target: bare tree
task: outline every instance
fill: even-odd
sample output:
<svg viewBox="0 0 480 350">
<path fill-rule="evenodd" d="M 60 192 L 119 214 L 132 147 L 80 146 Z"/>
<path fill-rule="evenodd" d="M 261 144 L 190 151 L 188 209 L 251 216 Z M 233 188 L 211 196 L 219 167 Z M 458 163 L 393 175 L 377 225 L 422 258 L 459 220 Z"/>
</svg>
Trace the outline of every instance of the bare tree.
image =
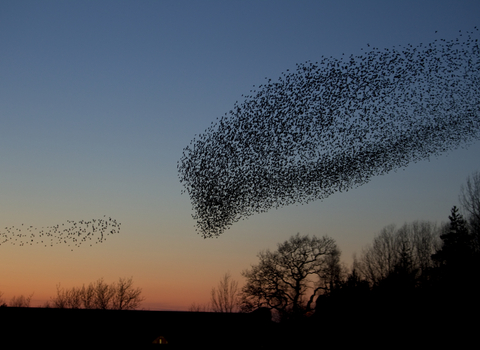
<svg viewBox="0 0 480 350">
<path fill-rule="evenodd" d="M 383 228 L 380 232 L 374 239 L 373 244 L 364 249 L 358 265 L 359 269 L 366 280 L 372 285 L 376 285 L 381 280 L 387 277 L 390 272 L 393 271 L 395 264 L 395 234 L 394 236 L 395 229 L 395 225 L 390 225 Z"/>
<path fill-rule="evenodd" d="M 81 288 L 74 287 L 70 289 L 61 288 L 58 284 L 56 297 L 51 299 L 51 306 L 58 308 L 69 308 L 100 309 L 114 309 L 119 310 L 136 309 L 144 299 L 141 296 L 142 289 L 133 287 L 133 278 L 120 278 L 117 283 L 108 284 L 101 278 L 95 282 Z"/>
<path fill-rule="evenodd" d="M 103 281 L 103 277 L 95 282 L 93 286 L 94 294 L 93 304 L 95 309 L 111 309 L 114 303 L 112 303 L 115 291 L 112 287 Z"/>
<path fill-rule="evenodd" d="M 119 281 L 115 284 L 112 285 L 114 291 L 112 303 L 112 308 L 118 310 L 127 310 L 136 309 L 139 305 L 144 299 L 141 296 L 142 289 L 138 288 L 133 288 L 133 278 L 119 278 Z"/>
<path fill-rule="evenodd" d="M 0 307 L 3 306 L 7 306 L 7 305 L 4 299 L 3 300 L 3 295 L 4 293 L 0 291 Z"/>
<path fill-rule="evenodd" d="M 347 275 L 346 268 L 340 261 L 341 251 L 335 248 L 332 252 L 325 257 L 325 263 L 319 275 L 320 278 L 318 284 L 323 290 L 323 294 L 328 294 L 337 287 L 346 279 Z"/>
<path fill-rule="evenodd" d="M 216 288 L 212 288 L 211 293 L 211 300 L 212 310 L 215 312 L 219 312 L 230 313 L 239 311 L 239 293 L 238 284 L 236 280 L 232 280 L 230 273 L 226 272 Z"/>
<path fill-rule="evenodd" d="M 411 231 L 410 238 L 412 240 L 413 254 L 414 259 L 413 261 L 420 274 L 424 276 L 435 264 L 431 257 L 440 247 L 442 243 L 441 242 L 440 235 L 448 224 L 447 223 L 441 224 L 438 227 L 435 223 L 427 221 L 416 221 L 414 222 L 403 226 L 407 227 Z"/>
<path fill-rule="evenodd" d="M 407 223 L 397 229 L 394 225 L 390 225 L 383 228 L 378 235 L 374 238 L 373 243 L 364 249 L 356 267 L 371 286 L 376 286 L 394 272 L 402 271 L 405 273 L 411 274 L 421 279 L 426 276 L 426 272 L 434 266 L 434 262 L 431 258 L 441 244 L 439 237 L 442 227 L 438 228 L 434 223 L 426 222 L 416 221 L 412 223 Z"/>
<path fill-rule="evenodd" d="M 91 282 L 86 288 L 85 285 L 82 286 L 81 293 L 82 306 L 86 309 L 94 309 L 95 307 L 95 291 L 94 286 Z"/>
<path fill-rule="evenodd" d="M 210 310 L 210 305 L 208 304 L 203 304 L 205 305 L 200 304 L 192 303 L 188 310 L 188 311 L 193 312 L 209 312 Z"/>
<path fill-rule="evenodd" d="M 57 308 L 68 308 L 77 309 L 81 308 L 82 304 L 82 292 L 80 288 L 62 289 L 58 283 L 57 288 L 57 297 L 52 300 L 51 306 Z"/>
<path fill-rule="evenodd" d="M 470 232 L 472 234 L 476 251 L 480 251 L 480 171 L 475 171 L 472 175 L 467 177 L 465 184 L 461 186 L 461 193 L 459 197 L 459 200 L 464 210 L 468 213 L 467 218 L 469 226 Z"/>
<path fill-rule="evenodd" d="M 33 297 L 33 293 L 26 297 L 23 295 L 17 296 L 19 297 L 14 296 L 10 301 L 9 306 L 12 307 L 30 307 L 31 298 Z"/>
<path fill-rule="evenodd" d="M 461 186 L 461 194 L 459 198 L 460 202 L 463 207 L 471 216 L 477 220 L 480 220 L 480 171 L 475 171 L 472 175 L 467 177 L 466 184 Z"/>
<path fill-rule="evenodd" d="M 297 235 L 278 246 L 277 250 L 273 252 L 268 250 L 260 252 L 258 256 L 260 263 L 243 272 L 247 280 L 246 284 L 242 289 L 242 309 L 247 311 L 261 307 L 266 307 L 277 311 L 282 316 L 302 314 L 313 310 L 314 302 L 319 294 L 326 289 L 326 283 L 322 280 L 325 276 L 325 272 L 332 261 L 331 255 L 340 254 L 333 239 L 325 236 L 321 238 Z"/>
</svg>

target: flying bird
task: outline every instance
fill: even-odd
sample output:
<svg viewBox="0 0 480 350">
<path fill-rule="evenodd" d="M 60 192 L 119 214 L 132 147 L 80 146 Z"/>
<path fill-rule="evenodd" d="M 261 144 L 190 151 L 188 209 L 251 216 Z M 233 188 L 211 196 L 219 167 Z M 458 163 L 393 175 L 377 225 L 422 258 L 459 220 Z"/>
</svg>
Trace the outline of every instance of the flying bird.
<svg viewBox="0 0 480 350">
<path fill-rule="evenodd" d="M 61 225 L 56 225 L 38 228 L 30 226 L 26 229 L 23 228 L 25 224 L 21 224 L 22 228 L 18 228 L 13 226 L 7 227 L 0 232 L 0 245 L 8 243 L 20 246 L 41 244 L 47 247 L 48 245 L 52 246 L 58 244 L 65 244 L 72 248 L 76 247 L 80 247 L 83 243 L 88 242 L 95 241 L 95 243 L 102 243 L 108 235 L 120 232 L 120 224 L 114 219 L 108 217 L 108 221 L 105 216 L 100 219 L 95 219 L 88 221 L 81 220 L 77 222 L 72 220 L 69 220 Z"/>
<path fill-rule="evenodd" d="M 376 48 L 362 55 L 345 58 L 322 57 L 318 62 L 298 63 L 295 71 L 283 73 L 277 81 L 268 80 L 240 102 L 235 103 L 233 109 L 187 145 L 178 164 L 179 177 L 191 199 L 197 230 L 204 238 L 218 236 L 238 220 L 278 207 L 324 199 L 333 193 L 348 190 L 369 182 L 371 178 L 468 144 L 480 137 L 480 60 L 477 28 L 472 32 L 450 41 L 442 39 L 426 44 L 399 46 L 382 50 Z"/>
</svg>

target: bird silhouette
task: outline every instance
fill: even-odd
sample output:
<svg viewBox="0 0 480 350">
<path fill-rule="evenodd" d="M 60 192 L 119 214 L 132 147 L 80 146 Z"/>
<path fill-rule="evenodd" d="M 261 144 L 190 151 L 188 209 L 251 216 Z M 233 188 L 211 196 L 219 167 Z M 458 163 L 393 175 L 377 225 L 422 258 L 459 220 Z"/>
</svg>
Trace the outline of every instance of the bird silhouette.
<svg viewBox="0 0 480 350">
<path fill-rule="evenodd" d="M 27 234 L 22 228 L 17 228 L 13 226 L 5 228 L 0 234 L 0 245 L 8 243 L 15 245 L 16 243 L 21 246 L 28 245 L 41 244 L 47 247 L 47 245 L 53 246 L 53 244 L 66 244 L 69 246 L 79 247 L 85 242 L 94 240 L 96 244 L 104 242 L 107 236 L 119 233 L 121 224 L 110 217 L 107 219 L 105 215 L 102 219 L 95 219 L 88 221 L 81 220 L 77 222 L 72 220 L 69 220 L 61 225 L 56 225 L 38 228 L 30 226 L 26 229 Z M 20 225 L 24 228 L 24 223 Z"/>
<path fill-rule="evenodd" d="M 283 73 L 277 81 L 268 80 L 241 101 L 202 134 L 195 137 L 185 149 L 177 165 L 180 180 L 191 199 L 197 230 L 203 237 L 214 237 L 221 234 L 234 223 L 253 214 L 288 205 L 323 199 L 338 191 L 345 191 L 367 183 L 371 178 L 468 144 L 480 137 L 480 60 L 477 28 L 472 32 L 450 41 L 442 39 L 426 44 L 399 46 L 382 50 L 376 48 L 359 56 L 343 55 L 341 59 L 322 57 L 320 61 L 297 64 L 296 71 Z"/>
</svg>

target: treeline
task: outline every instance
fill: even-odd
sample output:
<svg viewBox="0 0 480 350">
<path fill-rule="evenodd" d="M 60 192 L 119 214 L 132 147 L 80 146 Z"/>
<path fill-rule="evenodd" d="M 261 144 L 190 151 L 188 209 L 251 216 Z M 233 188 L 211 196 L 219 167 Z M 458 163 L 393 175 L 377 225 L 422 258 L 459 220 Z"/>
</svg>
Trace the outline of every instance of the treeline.
<svg viewBox="0 0 480 350">
<path fill-rule="evenodd" d="M 323 297 L 345 298 L 370 294 L 378 298 L 396 298 L 416 300 L 422 297 L 432 299 L 443 299 L 443 303 L 459 303 L 466 300 L 476 300 L 480 289 L 480 172 L 475 172 L 472 176 L 468 177 L 459 197 L 465 217 L 460 212 L 457 206 L 452 207 L 448 223 L 438 226 L 429 222 L 417 222 L 406 224 L 398 228 L 392 225 L 384 228 L 374 239 L 371 245 L 365 248 L 359 258 L 354 261 L 352 268 L 344 278 L 340 277 Z"/>
<path fill-rule="evenodd" d="M 354 260 L 350 269 L 341 262 L 339 249 L 332 238 L 325 236 L 321 238 L 297 235 L 280 244 L 275 251 L 266 250 L 258 253 L 259 263 L 242 272 L 247 281 L 235 299 L 239 308 L 245 312 L 261 309 L 269 310 L 279 322 L 278 328 L 271 341 L 280 347 L 306 348 L 312 345 L 358 346 L 362 343 L 369 347 L 396 345 L 424 347 L 440 346 L 446 341 L 453 341 L 459 347 L 476 339 L 478 322 L 472 318 L 480 311 L 480 194 L 480 172 L 475 172 L 467 181 L 461 192 L 460 199 L 464 216 L 455 205 L 451 210 L 448 223 L 438 225 L 431 222 L 417 221 L 398 227 L 391 225 L 384 227 Z M 212 291 L 212 299 L 219 296 Z M 221 283 L 216 290 L 221 291 Z"/>
<path fill-rule="evenodd" d="M 459 305 L 478 307 L 478 297 L 480 290 L 480 172 L 475 172 L 461 189 L 460 201 L 465 218 L 456 206 L 452 207 L 448 222 L 439 225 L 421 220 L 398 227 L 391 225 L 383 228 L 375 237 L 372 243 L 363 249 L 349 269 L 342 263 L 340 251 L 333 239 L 326 236 L 320 238 L 297 235 L 280 244 L 275 251 L 265 250 L 258 254 L 259 263 L 242 272 L 246 282 L 242 288 L 227 273 L 216 287 L 212 289 L 210 304 L 202 306 L 193 304 L 190 311 L 250 312 L 260 308 L 269 309 L 279 321 L 298 322 L 311 316 L 319 322 L 361 314 L 365 320 L 392 319 L 387 313 L 396 311 L 429 318 L 437 312 L 439 303 L 444 306 L 443 310 L 457 310 Z"/>
<path fill-rule="evenodd" d="M 96 281 L 81 287 L 63 288 L 57 284 L 57 294 L 44 304 L 43 307 L 78 309 L 131 310 L 138 308 L 141 303 L 144 299 L 141 295 L 143 289 L 133 286 L 133 278 L 121 278 L 116 282 L 109 284 L 101 278 Z M 18 297 L 14 296 L 9 303 L 2 299 L 2 293 L 0 293 L 0 306 L 7 307 L 30 307 L 30 302 L 33 294 L 27 297 L 22 295 Z"/>
<path fill-rule="evenodd" d="M 480 290 L 478 286 L 480 279 L 480 251 L 478 247 L 479 232 L 474 230 L 472 225 L 467 222 L 454 205 L 449 216 L 450 222 L 439 227 L 430 222 L 413 222 L 397 228 L 393 225 L 383 228 L 370 245 L 365 248 L 359 258 L 355 258 L 350 271 L 339 274 L 330 286 L 319 298 L 317 310 L 321 307 L 323 299 L 331 298 L 352 299 L 370 296 L 377 298 L 386 297 L 398 301 L 424 296 L 437 297 L 449 295 L 449 299 L 455 295 L 460 295 L 464 298 L 471 297 Z"/>
<path fill-rule="evenodd" d="M 466 220 L 454 206 L 447 224 L 438 227 L 428 222 L 415 222 L 396 228 L 392 226 L 385 227 L 363 251 L 350 270 L 333 283 L 331 288 L 317 298 L 314 316 L 290 326 L 297 337 L 302 331 L 300 326 L 313 332 L 320 330 L 339 337 L 349 335 L 352 344 L 356 344 L 369 333 L 368 345 L 376 347 L 386 343 L 394 343 L 398 346 L 437 347 L 450 343 L 462 349 L 477 341 L 477 326 L 476 316 L 480 310 L 480 259 L 478 222 L 470 214 Z M 305 344 L 314 343 L 310 338 Z M 340 331 L 339 324 L 344 325 Z"/>
</svg>

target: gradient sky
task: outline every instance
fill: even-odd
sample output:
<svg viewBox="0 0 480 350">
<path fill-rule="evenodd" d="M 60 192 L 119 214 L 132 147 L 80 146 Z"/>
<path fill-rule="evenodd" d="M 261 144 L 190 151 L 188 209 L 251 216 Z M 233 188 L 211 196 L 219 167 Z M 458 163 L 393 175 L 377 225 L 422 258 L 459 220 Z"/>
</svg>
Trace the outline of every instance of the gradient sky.
<svg viewBox="0 0 480 350">
<path fill-rule="evenodd" d="M 480 169 L 480 142 L 428 161 L 412 164 L 403 170 L 374 178 L 366 185 L 307 205 L 291 206 L 256 215 L 237 223 L 218 239 L 204 239 L 196 235 L 189 196 L 180 194 L 182 189 L 177 172 L 177 162 L 195 134 L 201 133 L 255 85 L 263 84 L 266 77 L 276 80 L 286 69 L 295 70 L 295 64 L 325 56 L 358 55 L 369 45 L 380 48 L 455 38 L 459 30 L 468 31 L 479 25 L 480 2 L 476 0 L 366 1 L 116 1 L 0 1 L 0 216 L 3 227 L 25 225 L 42 226 L 111 216 L 122 224 L 120 233 L 93 247 L 83 246 L 72 251 L 65 244 L 52 247 L 0 245 L 0 289 L 7 301 L 14 295 L 34 293 L 32 306 L 41 305 L 56 293 L 56 284 L 66 287 L 80 286 L 103 277 L 108 283 L 123 277 L 132 277 L 147 299 L 142 307 L 158 310 L 186 310 L 193 303 L 208 303 L 210 290 L 227 270 L 243 285 L 241 272 L 257 262 L 257 252 L 273 248 L 296 233 L 334 237 L 342 251 L 342 258 L 349 266 L 354 252 L 360 252 L 384 226 L 394 223 L 398 225 L 416 220 L 447 221 L 452 206 L 457 205 L 461 185 L 472 172 Z"/>
</svg>

